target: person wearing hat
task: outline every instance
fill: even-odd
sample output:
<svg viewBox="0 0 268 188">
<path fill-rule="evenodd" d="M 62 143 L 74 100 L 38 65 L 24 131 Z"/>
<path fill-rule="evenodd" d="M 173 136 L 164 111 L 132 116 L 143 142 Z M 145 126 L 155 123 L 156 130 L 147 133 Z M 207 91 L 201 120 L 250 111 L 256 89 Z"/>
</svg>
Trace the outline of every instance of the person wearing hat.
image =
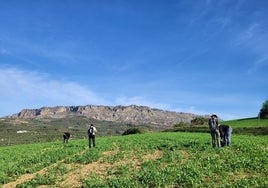
<svg viewBox="0 0 268 188">
<path fill-rule="evenodd" d="M 89 145 L 89 149 L 90 147 L 91 149 L 92 143 L 94 148 L 96 146 L 95 139 L 95 138 L 97 131 L 96 127 L 92 124 L 91 124 L 88 130 Z"/>
<path fill-rule="evenodd" d="M 216 147 L 221 147 L 220 140 L 221 140 L 220 135 L 219 127 L 218 116 L 214 113 L 210 116 L 209 123 L 208 121 L 211 136 L 212 140 L 212 146 L 214 147 L 218 146 Z"/>
</svg>

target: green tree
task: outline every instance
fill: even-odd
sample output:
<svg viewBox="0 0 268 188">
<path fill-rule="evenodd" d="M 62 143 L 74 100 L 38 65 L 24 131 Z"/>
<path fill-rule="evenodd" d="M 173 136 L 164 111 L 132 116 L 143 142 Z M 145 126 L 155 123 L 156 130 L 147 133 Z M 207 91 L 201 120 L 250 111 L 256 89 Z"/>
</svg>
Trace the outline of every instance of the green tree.
<svg viewBox="0 0 268 188">
<path fill-rule="evenodd" d="M 259 113 L 260 118 L 268 118 L 268 100 L 266 100 L 263 104 L 261 111 L 260 109 L 260 115 Z"/>
</svg>

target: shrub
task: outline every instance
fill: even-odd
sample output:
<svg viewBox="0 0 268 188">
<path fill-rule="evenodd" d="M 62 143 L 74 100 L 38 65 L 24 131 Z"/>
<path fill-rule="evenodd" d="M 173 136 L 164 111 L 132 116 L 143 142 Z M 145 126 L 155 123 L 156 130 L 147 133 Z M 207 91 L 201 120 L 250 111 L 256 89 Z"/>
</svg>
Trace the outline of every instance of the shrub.
<svg viewBox="0 0 268 188">
<path fill-rule="evenodd" d="M 186 122 L 180 122 L 176 124 L 175 123 L 174 128 L 183 127 L 188 127 L 190 124 Z"/>
<path fill-rule="evenodd" d="M 140 134 L 143 132 L 138 128 L 132 128 L 130 129 L 126 129 L 128 130 L 124 131 L 122 135 L 136 134 Z"/>
<path fill-rule="evenodd" d="M 265 119 L 263 118 L 268 118 L 268 100 L 266 100 L 263 104 L 262 109 L 261 109 L 259 114 L 260 118 Z"/>
<path fill-rule="evenodd" d="M 192 120 L 191 121 L 191 125 L 202 125 L 207 124 L 208 120 L 208 118 L 202 117 L 197 117 Z"/>
</svg>

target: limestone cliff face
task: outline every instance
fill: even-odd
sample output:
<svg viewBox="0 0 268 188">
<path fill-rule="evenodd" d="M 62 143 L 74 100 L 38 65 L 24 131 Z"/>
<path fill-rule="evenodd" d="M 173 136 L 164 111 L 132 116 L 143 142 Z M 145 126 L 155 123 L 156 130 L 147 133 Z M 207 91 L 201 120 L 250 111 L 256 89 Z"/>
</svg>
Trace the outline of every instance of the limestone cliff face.
<svg viewBox="0 0 268 188">
<path fill-rule="evenodd" d="M 77 115 L 84 116 L 98 120 L 122 122 L 126 123 L 137 124 L 141 125 L 144 124 L 157 125 L 161 125 L 170 126 L 180 122 L 190 122 L 194 118 L 198 116 L 194 114 L 178 112 L 166 111 L 145 106 L 138 106 L 134 105 L 126 106 L 107 106 L 89 105 L 84 106 L 67 106 L 47 107 L 43 107 L 39 109 L 24 109 L 19 113 L 12 116 L 14 117 L 26 119 L 29 118 L 62 118 L 73 115 Z"/>
</svg>

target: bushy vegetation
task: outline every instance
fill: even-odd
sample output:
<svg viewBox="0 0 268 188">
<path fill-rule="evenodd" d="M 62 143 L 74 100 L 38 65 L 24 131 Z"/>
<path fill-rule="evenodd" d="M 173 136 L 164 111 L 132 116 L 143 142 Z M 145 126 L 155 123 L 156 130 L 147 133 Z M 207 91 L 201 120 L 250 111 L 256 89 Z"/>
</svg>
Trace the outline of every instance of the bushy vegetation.
<svg viewBox="0 0 268 188">
<path fill-rule="evenodd" d="M 268 154 L 267 150 L 268 140 L 267 136 L 232 135 L 232 147 L 216 148 L 212 148 L 210 142 L 210 135 L 207 133 L 197 133 L 169 132 L 167 133 L 151 133 L 97 138 L 97 147 L 88 149 L 86 139 L 74 140 L 67 144 L 61 142 L 57 142 L 0 147 L 0 186 L 5 187 L 36 187 L 40 186 L 57 187 L 131 187 L 135 188 L 144 187 L 268 187 Z"/>
<path fill-rule="evenodd" d="M 182 127 L 186 127 L 190 126 L 190 123 L 184 122 L 179 122 L 179 123 L 174 125 L 173 127 L 175 128 Z"/>
<path fill-rule="evenodd" d="M 195 119 L 191 120 L 191 125 L 203 125 L 208 123 L 208 119 L 210 118 L 200 117 L 196 117 L 198 118 L 193 118 Z"/>
<path fill-rule="evenodd" d="M 136 134 L 140 134 L 143 132 L 138 128 L 132 128 L 130 129 L 126 129 L 128 130 L 124 131 L 122 135 Z"/>
<path fill-rule="evenodd" d="M 266 100 L 263 104 L 262 109 L 261 109 L 259 114 L 260 118 L 268 118 L 268 100 Z"/>
<path fill-rule="evenodd" d="M 197 117 L 191 120 L 189 124 L 189 122 L 180 122 L 176 124 L 173 126 L 174 128 L 185 127 L 194 126 L 198 126 L 207 125 L 208 123 L 209 118 L 203 117 L 199 116 L 201 117 Z"/>
</svg>

